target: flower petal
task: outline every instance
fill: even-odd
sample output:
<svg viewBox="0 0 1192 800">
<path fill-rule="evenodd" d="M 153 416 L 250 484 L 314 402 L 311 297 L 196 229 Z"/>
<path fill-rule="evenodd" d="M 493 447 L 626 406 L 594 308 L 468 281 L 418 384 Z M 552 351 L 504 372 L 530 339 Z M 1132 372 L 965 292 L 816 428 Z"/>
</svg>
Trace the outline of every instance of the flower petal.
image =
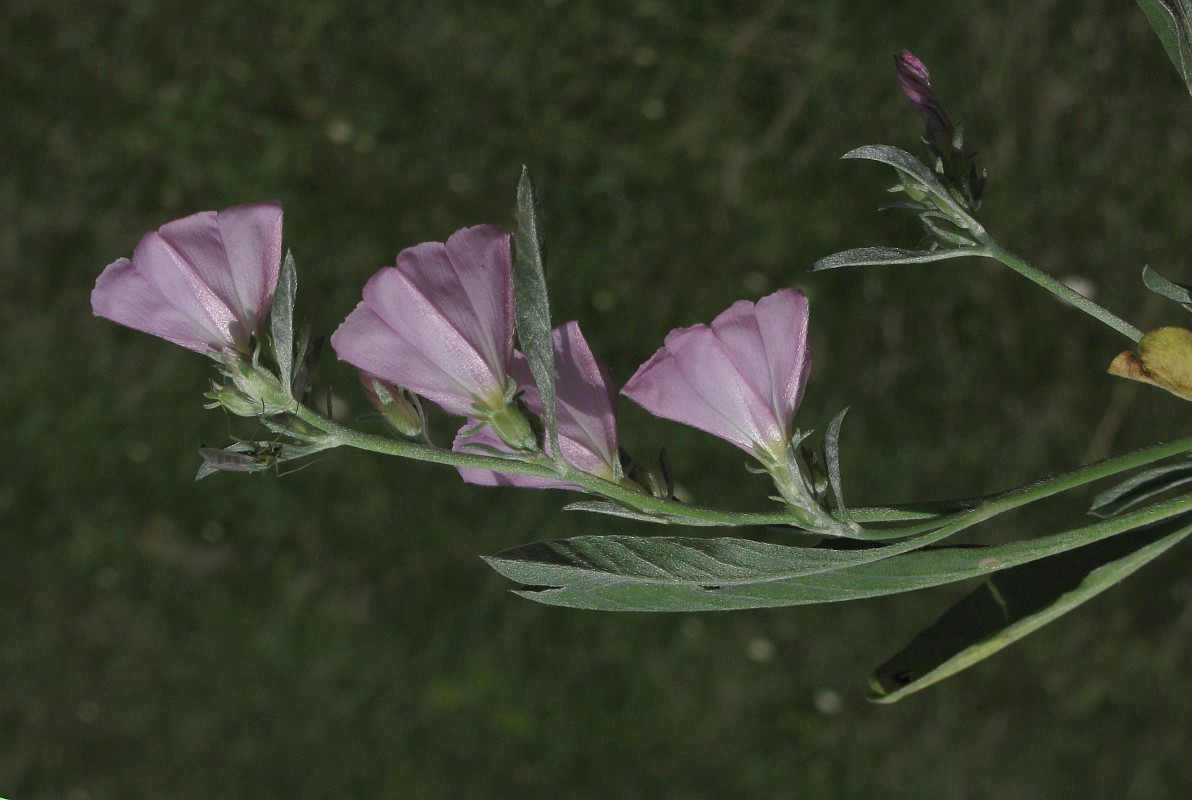
<svg viewBox="0 0 1192 800">
<path fill-rule="evenodd" d="M 513 299 L 509 233 L 488 225 L 458 231 L 445 243 L 424 243 L 400 252 L 396 267 L 382 269 L 367 282 L 362 301 L 330 339 L 340 358 L 423 396 L 454 414 L 469 415 L 475 402 L 498 408 L 503 402 L 513 338 Z"/>
<path fill-rule="evenodd" d="M 553 328 L 552 335 L 556 376 L 556 421 L 562 454 L 567 463 L 579 470 L 611 480 L 618 455 L 615 413 L 616 390 L 606 364 L 593 355 L 576 321 L 571 321 Z M 540 417 L 544 410 L 528 364 L 523 354 L 515 351 L 511 373 L 523 393 L 522 398 L 529 410 Z"/>
<path fill-rule="evenodd" d="M 192 313 L 186 313 L 167 303 L 159 287 L 136 269 L 133 262 L 126 258 L 121 258 L 108 266 L 98 278 L 91 295 L 92 313 L 130 328 L 154 335 L 201 353 L 220 349 L 226 342 L 224 335 L 209 318 L 205 310 L 196 302 Z M 176 296 L 172 299 L 177 303 L 181 298 Z"/>
<path fill-rule="evenodd" d="M 754 303 L 740 300 L 707 325 L 697 325 L 670 332 L 663 347 L 641 366 L 623 389 L 624 394 L 655 415 L 680 422 L 721 437 L 752 454 L 759 448 L 779 454 L 789 441 L 791 420 L 803 394 L 811 364 L 807 339 L 807 302 L 803 293 L 785 288 Z"/>
<path fill-rule="evenodd" d="M 394 267 L 383 269 L 370 278 L 364 289 L 364 299 L 331 336 L 331 343 L 339 358 L 426 398 L 453 414 L 467 416 L 473 413 L 472 405 L 486 393 L 503 393 L 497 378 L 452 325 L 434 310 L 422 295 L 410 289 L 408 280 Z"/>
<path fill-rule="evenodd" d="M 239 319 L 253 331 L 259 330 L 264 316 L 271 307 L 279 276 L 282 257 L 282 233 L 283 213 L 281 205 L 275 201 L 229 208 L 217 214 L 217 223 L 233 284 L 243 315 Z"/>
<path fill-rule="evenodd" d="M 556 416 L 560 450 L 566 463 L 579 470 L 609 480 L 616 480 L 618 454 L 614 407 L 616 395 L 614 385 L 606 365 L 592 354 L 576 322 L 572 321 L 555 328 L 552 332 L 556 373 Z M 518 475 L 496 475 L 485 470 L 460 468 L 461 474 L 467 482 L 489 485 L 513 485 L 540 488 L 579 488 L 564 482 Z M 515 379 L 526 409 L 539 418 L 543 413 L 543 404 L 525 356 L 515 350 L 510 374 Z M 486 428 L 467 436 L 457 436 L 456 445 L 482 443 L 506 452 L 513 452 Z"/>
<path fill-rule="evenodd" d="M 461 466 L 457 468 L 463 480 L 468 483 L 487 486 L 513 486 L 525 488 L 542 488 L 577 489 L 574 485 L 555 479 L 511 473 L 500 473 L 478 468 Z M 480 445 L 507 453 L 513 452 L 496 435 L 488 426 L 477 427 L 477 420 L 469 420 L 469 424 L 464 426 L 453 441 L 452 450 L 458 452 L 471 452 L 477 454 L 492 454 L 484 450 L 469 446 Z M 474 429 L 471 433 L 465 434 L 469 429 Z"/>
<path fill-rule="evenodd" d="M 94 313 L 199 351 L 245 345 L 251 333 L 257 332 L 272 302 L 280 267 L 282 223 L 282 208 L 275 201 L 195 214 L 166 224 L 141 238 L 131 260 L 121 259 L 104 269 L 91 296 Z"/>
</svg>

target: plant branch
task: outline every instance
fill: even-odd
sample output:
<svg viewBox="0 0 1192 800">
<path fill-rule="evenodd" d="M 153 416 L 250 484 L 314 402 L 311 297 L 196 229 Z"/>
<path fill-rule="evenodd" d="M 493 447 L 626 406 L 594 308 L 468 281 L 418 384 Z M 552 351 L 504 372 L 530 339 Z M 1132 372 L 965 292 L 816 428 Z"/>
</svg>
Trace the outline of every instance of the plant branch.
<svg viewBox="0 0 1192 800">
<path fill-rule="evenodd" d="M 1140 330 L 1091 300 L 1006 249 L 982 231 L 980 236 L 984 255 L 997 260 L 1058 297 L 1117 331 L 1136 343 L 1144 336 Z"/>
</svg>

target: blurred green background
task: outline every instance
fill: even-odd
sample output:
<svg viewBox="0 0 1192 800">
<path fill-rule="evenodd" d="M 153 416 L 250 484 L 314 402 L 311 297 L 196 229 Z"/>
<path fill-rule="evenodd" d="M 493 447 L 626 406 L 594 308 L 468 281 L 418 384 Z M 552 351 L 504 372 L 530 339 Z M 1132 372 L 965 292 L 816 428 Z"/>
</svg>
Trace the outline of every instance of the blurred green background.
<svg viewBox="0 0 1192 800">
<path fill-rule="evenodd" d="M 356 303 L 364 281 L 400 249 L 482 221 L 513 227 L 513 190 L 523 162 L 533 169 L 546 209 L 555 318 L 576 320 L 622 382 L 673 327 L 708 320 L 732 301 L 794 283 L 811 295 L 815 373 L 798 424 L 819 429 L 846 404 L 845 479 L 853 503 L 881 503 L 982 493 L 1187 431 L 1187 405 L 1103 374 L 1125 340 L 992 264 L 958 261 L 893 270 L 807 275 L 815 258 L 859 244 L 915 245 L 920 233 L 912 218 L 876 210 L 893 175 L 883 166 L 837 160 L 847 148 L 881 141 L 919 151 L 919 121 L 894 84 L 891 55 L 906 47 L 921 56 L 991 175 L 982 220 L 995 235 L 1046 270 L 1087 280 L 1102 303 L 1144 328 L 1181 323 L 1178 312 L 1147 296 L 1137 276 L 1146 262 L 1174 280 L 1188 280 L 1192 104 L 1139 10 L 1129 1 L 952 4 L 877 0 L 753 3 L 577 2 L 447 3 L 9 0 L 0 10 L 0 299 L 4 476 L 0 483 L 0 795 L 11 798 L 403 797 L 750 798 L 1172 798 L 1192 791 L 1192 588 L 1187 547 L 996 658 L 892 708 L 864 702 L 866 674 L 969 588 L 961 586 L 870 602 L 722 615 L 610 615 L 542 607 L 514 597 L 477 556 L 533 539 L 641 529 L 626 521 L 560 512 L 565 494 L 466 487 L 451 470 L 344 452 L 286 477 L 221 475 L 195 485 L 199 444 L 222 444 L 240 430 L 200 405 L 210 366 L 197 355 L 91 317 L 87 295 L 97 274 L 148 230 L 186 213 L 279 197 L 300 276 L 299 305 L 328 334 Z M 622 444 L 644 457 L 666 444 L 681 485 L 702 501 L 743 508 L 764 504 L 765 489 L 732 446 L 649 417 L 627 402 L 620 410 Z M 980 530 L 990 542 L 1078 523 L 1087 495 Z M 350 370 L 326 358 L 319 378 L 358 414 L 366 409 Z"/>
</svg>

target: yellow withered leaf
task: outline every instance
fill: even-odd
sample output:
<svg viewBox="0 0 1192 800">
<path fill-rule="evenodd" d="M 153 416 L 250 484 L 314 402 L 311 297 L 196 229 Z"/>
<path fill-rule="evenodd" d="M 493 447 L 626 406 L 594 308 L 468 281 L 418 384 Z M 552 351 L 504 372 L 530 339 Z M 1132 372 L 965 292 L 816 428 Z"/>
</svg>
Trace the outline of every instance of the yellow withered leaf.
<svg viewBox="0 0 1192 800">
<path fill-rule="evenodd" d="M 1166 390 L 1186 400 L 1192 400 L 1192 331 L 1176 327 L 1165 327 L 1146 333 L 1138 343 L 1137 352 L 1123 351 L 1111 363 L 1108 370 L 1110 374 L 1150 384 Z"/>
</svg>

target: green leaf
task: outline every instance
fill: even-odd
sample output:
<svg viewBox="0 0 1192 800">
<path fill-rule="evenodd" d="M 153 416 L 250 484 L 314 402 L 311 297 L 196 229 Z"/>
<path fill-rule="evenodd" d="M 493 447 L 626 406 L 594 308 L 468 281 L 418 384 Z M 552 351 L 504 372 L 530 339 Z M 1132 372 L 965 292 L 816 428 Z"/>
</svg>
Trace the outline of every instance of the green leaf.
<svg viewBox="0 0 1192 800">
<path fill-rule="evenodd" d="M 577 537 L 573 539 L 538 542 L 516 547 L 485 559 L 500 574 L 527 585 L 585 588 L 629 581 L 645 585 L 736 585 L 832 570 L 877 557 L 869 554 L 884 548 L 872 548 L 868 550 L 795 547 L 734 538 L 642 537 L 612 535 Z"/>
<path fill-rule="evenodd" d="M 545 277 L 545 258 L 540 203 L 528 169 L 523 167 L 517 190 L 517 203 L 519 224 L 515 239 L 515 255 L 513 269 L 517 333 L 520 345 L 540 393 L 544 409 L 543 421 L 545 439 L 555 460 L 560 461 L 562 457 L 558 444 L 555 417 L 555 400 L 553 350 L 550 315 Z"/>
<path fill-rule="evenodd" d="M 777 607 L 848 600 L 905 592 L 965 580 L 1056 555 L 1192 509 L 1192 497 L 1179 499 L 1061 533 L 994 547 L 927 548 L 964 526 L 951 526 L 897 544 L 874 547 L 843 546 L 833 539 L 830 546 L 793 547 L 732 538 L 597 536 L 534 543 L 507 550 L 485 559 L 496 571 L 530 588 L 516 593 L 545 604 L 597 610 L 696 611 Z"/>
<path fill-rule="evenodd" d="M 954 606 L 903 650 L 877 669 L 871 679 L 871 701 L 892 703 L 950 676 L 990 656 L 1121 581 L 1192 533 L 1186 517 L 1136 532 L 1132 535 L 1104 541 L 1034 564 L 999 573 Z"/>
<path fill-rule="evenodd" d="M 287 251 L 282 265 L 270 315 L 271 333 L 275 359 L 279 370 L 278 376 L 284 388 L 292 386 L 294 353 L 293 330 L 293 314 L 295 305 L 297 280 L 295 263 L 291 251 Z"/>
<path fill-rule="evenodd" d="M 1192 291 L 1186 286 L 1169 281 L 1148 266 L 1144 266 L 1142 273 L 1143 282 L 1147 289 L 1163 297 L 1180 305 L 1186 310 L 1192 312 Z"/>
<path fill-rule="evenodd" d="M 865 159 L 887 164 L 915 182 L 924 190 L 936 196 L 939 202 L 948 208 L 952 214 L 954 221 L 971 230 L 977 227 L 963 206 L 959 204 L 933 171 L 908 152 L 888 145 L 866 145 L 855 149 L 843 155 L 842 159 Z"/>
<path fill-rule="evenodd" d="M 812 266 L 811 271 L 819 271 L 838 268 L 858 266 L 882 266 L 902 264 L 925 263 L 968 256 L 986 256 L 984 249 L 979 247 L 958 249 L 917 250 L 883 247 L 863 247 L 843 251 L 820 259 Z"/>
<path fill-rule="evenodd" d="M 584 511 L 661 524 L 667 524 L 671 521 L 668 517 L 647 514 L 618 504 L 606 501 L 576 501 L 563 506 L 564 511 Z"/>
<path fill-rule="evenodd" d="M 1187 0 L 1137 0 L 1159 38 L 1168 56 L 1191 93 L 1192 91 L 1192 4 Z"/>
<path fill-rule="evenodd" d="M 1095 497 L 1089 511 L 1093 515 L 1105 518 L 1115 516 L 1178 486 L 1192 482 L 1192 462 L 1184 462 L 1165 465 L 1144 471 L 1111 488 L 1100 493 Z"/>
</svg>

